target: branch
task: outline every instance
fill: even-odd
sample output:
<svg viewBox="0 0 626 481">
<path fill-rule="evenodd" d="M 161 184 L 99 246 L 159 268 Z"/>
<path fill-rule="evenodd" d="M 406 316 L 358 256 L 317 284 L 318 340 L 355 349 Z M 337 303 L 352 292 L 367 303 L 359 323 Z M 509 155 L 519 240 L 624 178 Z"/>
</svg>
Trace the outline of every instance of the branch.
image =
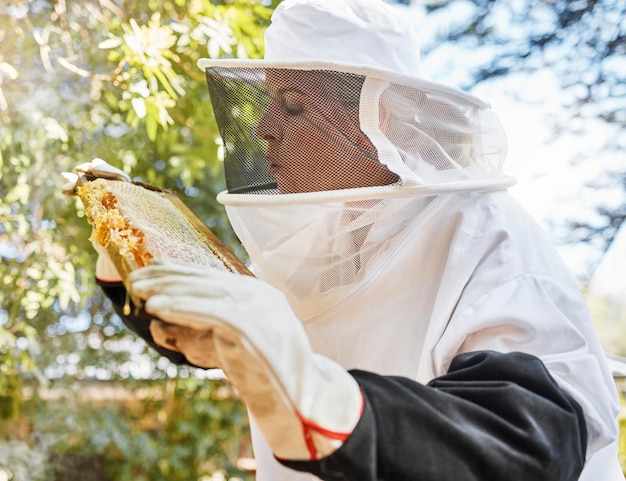
<svg viewBox="0 0 626 481">
<path fill-rule="evenodd" d="M 63 57 L 54 57 L 57 62 L 63 67 L 80 76 L 97 80 L 106 81 L 110 81 L 112 77 L 107 74 L 99 74 L 93 73 L 81 68 L 76 66 Z"/>
</svg>

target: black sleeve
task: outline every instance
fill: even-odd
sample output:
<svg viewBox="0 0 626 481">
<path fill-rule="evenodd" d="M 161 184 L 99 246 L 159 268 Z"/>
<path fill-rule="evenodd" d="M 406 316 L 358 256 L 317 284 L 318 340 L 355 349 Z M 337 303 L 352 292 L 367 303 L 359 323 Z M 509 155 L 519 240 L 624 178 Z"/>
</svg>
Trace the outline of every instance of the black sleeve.
<svg viewBox="0 0 626 481">
<path fill-rule="evenodd" d="M 175 364 L 186 364 L 192 366 L 182 353 L 164 348 L 155 343 L 150 332 L 149 327 L 152 318 L 138 310 L 135 307 L 129 299 L 130 307 L 130 315 L 124 314 L 124 306 L 126 302 L 126 290 L 122 282 L 104 282 L 97 279 L 97 284 L 101 287 L 106 296 L 112 301 L 115 311 L 121 318 L 126 326 L 145 340 L 147 344 L 153 348 L 161 355 L 167 358 Z"/>
<path fill-rule="evenodd" d="M 488 351 L 459 354 L 453 361 L 447 374 L 432 381 L 425 386 L 407 378 L 383 376 L 361 371 L 350 371 L 364 392 L 365 404 L 364 413 L 353 433 L 335 453 L 319 461 L 279 461 L 293 469 L 312 473 L 323 480 L 384 481 L 576 481 L 584 465 L 587 434 L 581 406 L 567 394 L 561 390 L 538 358 L 522 353 L 505 354 Z"/>
</svg>

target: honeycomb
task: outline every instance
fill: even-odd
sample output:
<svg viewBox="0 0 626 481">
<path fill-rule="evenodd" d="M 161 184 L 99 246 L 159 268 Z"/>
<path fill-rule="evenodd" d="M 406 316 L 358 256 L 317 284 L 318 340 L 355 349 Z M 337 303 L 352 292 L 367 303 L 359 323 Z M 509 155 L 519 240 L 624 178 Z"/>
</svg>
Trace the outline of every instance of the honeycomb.
<svg viewBox="0 0 626 481">
<path fill-rule="evenodd" d="M 97 178 L 99 179 L 80 181 L 76 192 L 85 207 L 88 222 L 93 226 L 92 239 L 107 249 L 123 280 L 134 269 L 147 265 L 152 258 L 167 258 L 235 273 L 251 275 L 250 271 L 244 265 L 184 204 L 174 193 L 135 183 Z"/>
</svg>

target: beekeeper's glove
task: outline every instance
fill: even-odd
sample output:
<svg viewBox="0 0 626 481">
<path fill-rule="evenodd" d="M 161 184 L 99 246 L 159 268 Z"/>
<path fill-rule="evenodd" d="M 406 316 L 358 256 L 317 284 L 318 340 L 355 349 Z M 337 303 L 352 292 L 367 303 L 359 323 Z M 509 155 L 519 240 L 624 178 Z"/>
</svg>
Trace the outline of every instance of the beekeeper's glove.
<svg viewBox="0 0 626 481">
<path fill-rule="evenodd" d="M 166 348 L 183 354 L 188 362 L 195 366 L 208 369 L 220 367 L 217 359 L 214 344 L 214 335 L 212 329 L 198 330 L 178 325 L 172 325 L 156 320 L 152 320 L 149 327 L 152 338 L 156 344 Z"/>
<path fill-rule="evenodd" d="M 302 326 L 282 293 L 260 279 L 161 259 L 133 272 L 129 277 L 131 293 L 145 301 L 144 310 L 170 325 L 153 322 L 153 338 L 168 348 L 173 342 L 181 352 L 198 363 L 198 355 L 205 351 L 207 359 L 199 364 L 208 365 L 215 361 L 238 390 L 273 452 L 279 458 L 293 460 L 315 460 L 332 454 L 353 431 L 361 416 L 363 400 L 359 386 L 346 370 L 331 360 L 313 352 Z M 190 335 L 190 328 L 196 335 Z"/>
<path fill-rule="evenodd" d="M 79 176 L 84 176 L 90 180 L 97 178 L 102 178 L 125 181 L 131 181 L 130 176 L 121 170 L 109 164 L 105 161 L 99 158 L 94 158 L 92 161 L 81 164 L 75 167 L 75 172 L 61 172 L 64 183 L 60 191 L 66 195 L 75 195 Z M 96 265 L 96 278 L 104 282 L 118 282 L 122 279 L 105 248 L 99 244 L 92 234 L 91 238 L 94 248 L 98 254 Z"/>
<path fill-rule="evenodd" d="M 61 174 L 64 181 L 61 192 L 66 195 L 75 195 L 78 179 L 80 175 L 85 176 L 89 181 L 98 178 L 102 178 L 115 180 L 130 181 L 131 179 L 129 175 L 123 171 L 111 165 L 102 159 L 95 157 L 92 161 L 80 164 L 75 168 L 75 172 L 62 172 Z"/>
</svg>

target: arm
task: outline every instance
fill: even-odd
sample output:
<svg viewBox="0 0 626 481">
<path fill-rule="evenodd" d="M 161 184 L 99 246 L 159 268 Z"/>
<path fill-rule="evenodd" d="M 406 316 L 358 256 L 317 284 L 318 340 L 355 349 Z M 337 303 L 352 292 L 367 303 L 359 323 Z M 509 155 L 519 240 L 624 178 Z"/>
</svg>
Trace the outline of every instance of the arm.
<svg viewBox="0 0 626 481">
<path fill-rule="evenodd" d="M 387 377 L 360 371 L 348 371 L 330 359 L 313 352 L 303 328 L 282 292 L 261 280 L 170 261 L 158 261 L 129 275 L 132 293 L 145 301 L 145 310 L 168 323 L 169 335 L 177 338 L 177 330 L 188 329 L 196 332 L 196 336 L 179 336 L 177 345 L 183 353 L 214 351 L 219 365 L 237 389 L 272 452 L 287 467 L 313 473 L 325 480 L 463 481 L 512 480 L 576 481 L 585 460 L 586 432 L 580 407 L 555 382 L 538 358 L 521 353 L 499 354 L 495 351 L 477 351 L 456 356 L 447 373 L 425 386 L 407 378 Z M 161 325 L 153 323 L 152 334 L 157 337 Z"/>
<path fill-rule="evenodd" d="M 586 430 L 581 408 L 572 398 L 558 387 L 538 358 L 522 353 L 503 354 L 489 351 L 460 354 L 453 361 L 447 374 L 435 379 L 425 386 L 406 378 L 383 376 L 361 371 L 351 371 L 364 393 L 365 407 L 363 415 L 353 433 L 335 453 L 319 461 L 309 462 L 281 461 L 287 467 L 312 473 L 324 480 L 433 480 L 442 481 L 527 480 L 572 481 L 577 480 L 585 460 Z"/>
</svg>

